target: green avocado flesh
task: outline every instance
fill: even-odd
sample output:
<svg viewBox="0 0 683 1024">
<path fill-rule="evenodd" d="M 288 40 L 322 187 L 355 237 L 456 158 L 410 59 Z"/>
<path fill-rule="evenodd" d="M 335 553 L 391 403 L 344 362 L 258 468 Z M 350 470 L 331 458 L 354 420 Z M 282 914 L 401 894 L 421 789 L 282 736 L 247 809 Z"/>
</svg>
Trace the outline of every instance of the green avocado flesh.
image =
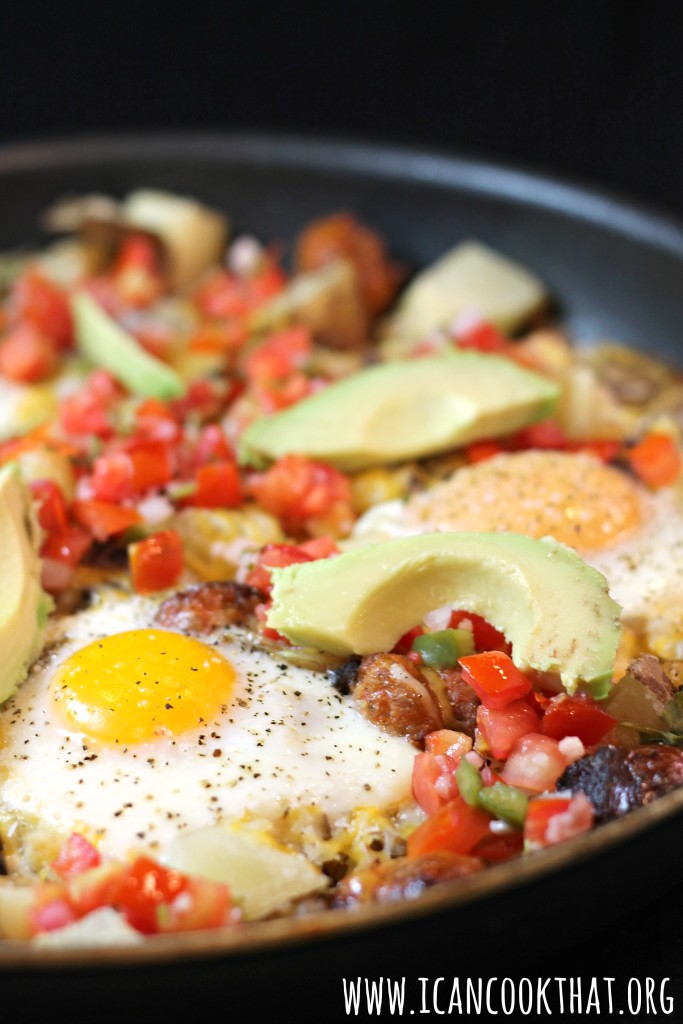
<svg viewBox="0 0 683 1024">
<path fill-rule="evenodd" d="M 448 604 L 482 616 L 512 643 L 512 659 L 520 669 L 556 673 L 569 693 L 581 685 L 599 699 L 609 691 L 620 630 L 620 607 L 608 594 L 606 578 L 583 562 L 574 551 L 549 538 L 538 540 L 511 533 L 439 533 L 395 539 L 355 549 L 334 557 L 272 570 L 274 600 L 266 623 L 296 644 L 344 655 L 391 651 L 402 635 L 422 621 L 425 614 Z"/>
<path fill-rule="evenodd" d="M 72 297 L 72 309 L 75 325 L 77 346 L 83 355 L 94 365 L 108 371 L 134 395 L 167 400 L 184 396 L 186 389 L 185 382 L 175 370 L 148 353 L 131 334 L 126 331 L 103 310 L 87 293 L 81 292 Z"/>
<path fill-rule="evenodd" d="M 343 470 L 350 471 L 436 454 L 485 438 L 509 434 L 551 414 L 560 393 L 557 384 L 503 357 L 456 350 L 448 354 L 405 361 L 397 360 L 364 369 L 330 385 L 293 406 L 271 416 L 259 418 L 245 430 L 241 440 L 241 456 L 244 462 L 262 463 L 294 453 L 321 459 Z"/>
<path fill-rule="evenodd" d="M 52 606 L 51 598 L 41 589 L 41 563 L 38 553 L 40 538 L 29 491 L 21 479 L 16 465 L 11 463 L 0 470 L 0 563 L 2 570 L 0 583 L 0 702 L 7 700 L 26 676 L 29 668 L 41 649 L 47 617 Z"/>
</svg>

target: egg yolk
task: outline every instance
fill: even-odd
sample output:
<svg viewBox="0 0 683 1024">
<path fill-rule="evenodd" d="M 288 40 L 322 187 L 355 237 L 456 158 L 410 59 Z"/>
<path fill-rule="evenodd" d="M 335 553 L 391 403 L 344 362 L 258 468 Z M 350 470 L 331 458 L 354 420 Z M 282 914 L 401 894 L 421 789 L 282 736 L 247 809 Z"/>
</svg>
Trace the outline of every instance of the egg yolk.
<svg viewBox="0 0 683 1024">
<path fill-rule="evenodd" d="M 133 630 L 100 639 L 77 651 L 61 665 L 51 683 L 51 697 L 58 714 L 68 728 L 109 744 L 133 744 L 152 740 L 160 736 L 178 736 L 213 719 L 230 700 L 235 678 L 234 668 L 223 656 L 202 642 L 169 631 L 149 630 Z"/>
<path fill-rule="evenodd" d="M 637 486 L 624 474 L 587 454 L 546 451 L 529 451 L 502 455 L 457 471 L 450 480 L 410 500 L 404 509 L 408 523 L 426 530 L 507 531 L 524 534 L 539 539 L 548 535 L 580 551 L 598 550 L 622 540 L 636 530 L 641 520 L 641 504 Z"/>
</svg>

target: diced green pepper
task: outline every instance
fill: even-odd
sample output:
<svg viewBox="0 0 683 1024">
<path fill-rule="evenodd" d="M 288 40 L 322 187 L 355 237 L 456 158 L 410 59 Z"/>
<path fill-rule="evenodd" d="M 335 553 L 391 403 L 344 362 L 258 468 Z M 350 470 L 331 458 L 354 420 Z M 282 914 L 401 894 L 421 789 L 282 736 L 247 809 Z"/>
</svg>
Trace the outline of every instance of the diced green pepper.
<svg viewBox="0 0 683 1024">
<path fill-rule="evenodd" d="M 482 788 L 483 784 L 479 771 L 464 757 L 462 757 L 455 772 L 455 779 L 462 797 L 465 802 L 470 806 L 477 807 L 479 803 L 479 794 Z"/>
<path fill-rule="evenodd" d="M 420 653 L 424 665 L 433 668 L 439 668 L 454 667 L 460 658 L 474 653 L 473 633 L 466 629 L 446 629 L 424 634 L 415 638 L 412 645 L 412 650 Z"/>
<path fill-rule="evenodd" d="M 492 786 L 481 789 L 478 795 L 478 805 L 493 816 L 502 820 L 514 827 L 519 829 L 523 828 L 528 802 L 528 796 L 519 788 L 500 782 L 495 782 Z"/>
</svg>

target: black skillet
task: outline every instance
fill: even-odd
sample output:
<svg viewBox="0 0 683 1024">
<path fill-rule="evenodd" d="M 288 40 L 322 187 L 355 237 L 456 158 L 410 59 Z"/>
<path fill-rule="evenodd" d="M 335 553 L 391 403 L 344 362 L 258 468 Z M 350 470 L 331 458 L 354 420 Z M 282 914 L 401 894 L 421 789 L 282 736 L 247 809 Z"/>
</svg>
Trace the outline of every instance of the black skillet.
<svg viewBox="0 0 683 1024">
<path fill-rule="evenodd" d="M 354 143 L 269 136 L 191 135 L 59 141 L 0 149 L 0 249 L 39 243 L 38 214 L 59 196 L 95 191 L 119 195 L 142 185 L 189 193 L 228 212 L 235 228 L 287 243 L 310 218 L 339 209 L 351 210 L 378 228 L 391 243 L 392 252 L 410 268 L 429 262 L 460 238 L 477 237 L 530 267 L 545 281 L 556 301 L 559 318 L 580 344 L 615 338 L 683 364 L 683 226 L 670 217 L 599 192 L 539 174 L 438 153 Z M 343 1019 L 342 978 L 406 976 L 416 1012 L 421 1009 L 419 977 L 489 977 L 517 971 L 536 978 L 539 964 L 556 973 L 611 973 L 614 963 L 593 964 L 591 950 L 604 949 L 604 936 L 617 929 L 615 956 L 625 949 L 630 925 L 673 894 L 683 840 L 683 790 L 579 840 L 515 864 L 505 865 L 416 901 L 349 915 L 335 914 L 255 925 L 242 935 L 191 935 L 152 940 L 141 950 L 44 951 L 0 944 L 0 985 L 5 1006 L 19 999 L 19 1019 L 35 1019 L 39 1010 L 61 1019 L 85 1012 L 94 1019 L 173 1020 L 177 1010 L 215 1016 L 277 1014 L 287 1019 L 314 1014 L 322 1021 Z M 643 974 L 650 963 L 643 948 Z"/>
</svg>

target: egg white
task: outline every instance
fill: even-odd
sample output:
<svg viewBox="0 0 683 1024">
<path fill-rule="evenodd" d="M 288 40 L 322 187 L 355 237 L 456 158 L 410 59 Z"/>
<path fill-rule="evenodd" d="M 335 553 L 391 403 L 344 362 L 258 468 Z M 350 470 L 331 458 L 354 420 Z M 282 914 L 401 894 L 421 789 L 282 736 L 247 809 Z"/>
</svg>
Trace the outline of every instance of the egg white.
<svg viewBox="0 0 683 1024">
<path fill-rule="evenodd" d="M 156 604 L 144 598 L 120 600 L 104 596 L 94 608 L 53 622 L 46 651 L 14 698 L 5 705 L 0 715 L 3 742 L 0 751 L 0 824 L 7 834 L 16 821 L 65 834 L 78 830 L 96 842 L 103 853 L 117 858 L 139 849 L 159 854 L 177 833 L 255 816 L 274 821 L 293 808 L 315 805 L 332 820 L 358 806 L 388 807 L 409 797 L 414 748 L 403 739 L 387 735 L 366 720 L 350 698 L 339 695 L 324 675 L 295 666 L 253 645 L 246 631 L 234 627 L 203 639 L 230 660 L 236 672 L 235 686 L 227 709 L 198 731 L 121 748 L 93 741 L 62 726 L 49 695 L 48 686 L 59 665 L 91 641 L 126 630 L 152 627 Z"/>
</svg>

